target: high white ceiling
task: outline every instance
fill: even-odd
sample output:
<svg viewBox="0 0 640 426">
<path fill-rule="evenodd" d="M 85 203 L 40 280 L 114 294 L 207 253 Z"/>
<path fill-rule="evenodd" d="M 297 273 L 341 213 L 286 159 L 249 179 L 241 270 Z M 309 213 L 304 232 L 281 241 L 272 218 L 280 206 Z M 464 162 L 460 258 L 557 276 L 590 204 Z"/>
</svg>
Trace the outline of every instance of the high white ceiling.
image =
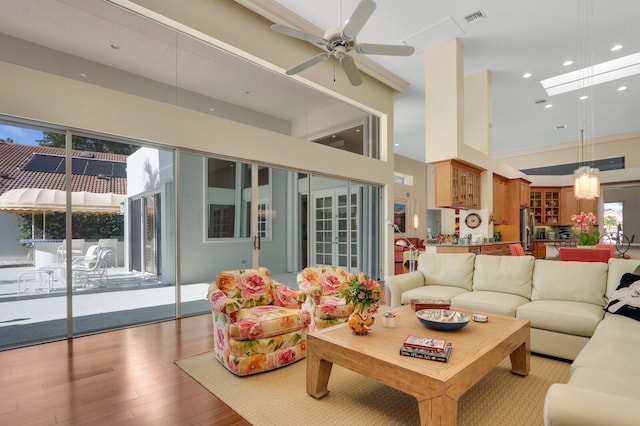
<svg viewBox="0 0 640 426">
<path fill-rule="evenodd" d="M 493 155 L 499 157 L 525 150 L 572 142 L 579 138 L 582 108 L 576 92 L 548 97 L 540 84 L 539 80 L 579 68 L 584 56 L 593 56 L 594 63 L 640 52 L 640 2 L 633 0 L 593 1 L 593 18 L 588 26 L 580 14 L 588 0 L 464 0 L 448 1 L 426 0 L 376 0 L 377 8 L 358 36 L 359 42 L 397 44 L 423 30 L 426 36 L 415 55 L 408 57 L 368 56 L 373 60 L 408 81 L 411 85 L 395 99 L 395 153 L 420 160 L 425 159 L 424 80 L 423 51 L 457 35 L 436 31 L 444 26 L 460 30 L 457 36 L 464 45 L 464 65 L 466 75 L 488 68 L 493 74 Z M 357 120 L 363 113 L 318 93 L 313 93 L 288 79 L 252 65 L 236 57 L 221 54 L 216 49 L 100 0 L 2 0 L 0 19 L 0 59 L 179 104 L 208 113 L 228 117 L 242 113 L 245 122 L 256 123 L 280 121 L 285 128 L 288 122 L 300 120 L 300 112 L 304 110 L 307 136 L 320 134 L 322 119 L 314 123 L 314 110 L 325 114 L 329 110 L 343 117 L 345 125 Z M 640 76 L 596 86 L 592 98 L 593 126 L 596 136 L 617 134 L 640 130 L 640 121 L 636 117 L 640 104 Z M 360 0 L 265 0 L 265 4 L 276 1 L 304 19 L 323 29 L 336 26 L 350 16 Z M 463 17 L 481 9 L 487 18 L 468 24 Z M 581 40 L 585 34 L 592 34 L 592 41 L 586 49 Z M 609 48 L 618 43 L 624 45 L 621 50 L 612 53 Z M 291 68 L 308 58 L 292 58 Z M 562 62 L 573 58 L 574 66 L 563 67 Z M 624 83 L 628 90 L 621 92 L 615 90 Z M 525 81 L 523 72 L 530 72 L 534 75 Z M 544 99 L 546 104 L 534 103 Z"/>
<path fill-rule="evenodd" d="M 460 29 L 459 39 L 464 47 L 464 63 L 465 75 L 488 69 L 493 75 L 493 154 L 497 156 L 579 140 L 580 119 L 584 112 L 576 92 L 548 97 L 540 84 L 540 80 L 584 67 L 580 62 L 591 57 L 597 63 L 640 52 L 640 2 L 633 0 L 590 1 L 586 0 L 461 0 L 451 1 L 429 0 L 376 0 L 377 8 L 358 36 L 360 43 L 400 44 L 407 38 L 423 30 L 426 37 L 419 50 L 431 48 L 457 35 L 439 30 L 448 26 Z M 411 86 L 395 100 L 395 130 L 396 154 L 423 160 L 425 155 L 424 84 L 424 54 L 417 51 L 412 57 L 368 56 L 373 60 L 410 82 Z M 640 130 L 640 122 L 637 118 L 640 105 L 640 75 L 596 86 L 593 106 L 586 109 L 593 117 L 593 130 L 596 136 L 616 134 Z M 337 26 L 351 15 L 360 0 L 275 0 L 280 4 L 319 27 L 325 29 Z M 463 17 L 482 9 L 487 19 L 467 23 Z M 624 47 L 615 53 L 610 50 L 616 43 Z M 521 76 L 528 71 L 534 75 L 525 81 Z M 561 64 L 571 58 L 575 64 L 565 67 Z M 626 91 L 618 92 L 617 88 L 622 85 L 628 86 Z M 559 125 L 566 125 L 566 129 L 556 130 Z M 548 109 L 543 108 L 546 103 L 554 106 Z M 545 104 L 535 104 L 544 98 Z M 588 17 L 591 3 L 592 18 Z"/>
</svg>

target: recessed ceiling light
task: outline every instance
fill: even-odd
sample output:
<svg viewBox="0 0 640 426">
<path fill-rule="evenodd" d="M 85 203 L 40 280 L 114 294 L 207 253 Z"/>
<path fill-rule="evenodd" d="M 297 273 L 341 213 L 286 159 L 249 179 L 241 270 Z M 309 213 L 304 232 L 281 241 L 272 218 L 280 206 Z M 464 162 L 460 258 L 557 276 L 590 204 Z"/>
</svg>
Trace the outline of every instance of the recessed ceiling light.
<svg viewBox="0 0 640 426">
<path fill-rule="evenodd" d="M 571 60 L 566 60 L 563 64 L 564 67 L 569 66 L 573 64 L 573 61 Z"/>
<path fill-rule="evenodd" d="M 621 49 L 622 49 L 623 45 L 619 44 L 614 45 L 611 49 L 611 51 L 617 51 Z"/>
<path fill-rule="evenodd" d="M 215 110 L 212 106 L 210 109 L 209 107 L 209 111 L 214 112 L 215 112 Z"/>
<path fill-rule="evenodd" d="M 548 104 L 544 106 L 546 107 L 544 108 L 548 109 L 553 107 L 553 106 L 552 104 Z"/>
<path fill-rule="evenodd" d="M 580 96 L 579 100 L 585 100 L 589 98 L 587 95 L 584 95 Z"/>
<path fill-rule="evenodd" d="M 355 130 L 357 134 L 358 133 L 360 132 L 360 129 L 357 129 Z"/>
<path fill-rule="evenodd" d="M 82 73 L 79 75 L 83 78 L 86 78 L 87 76 L 87 74 L 86 73 Z"/>
<path fill-rule="evenodd" d="M 399 147 L 399 143 L 395 143 L 396 148 L 398 145 Z"/>
<path fill-rule="evenodd" d="M 619 91 L 623 91 L 627 89 L 627 87 L 625 86 L 621 86 L 616 90 Z"/>
<path fill-rule="evenodd" d="M 525 72 L 527 73 L 524 73 L 522 77 L 526 79 L 532 77 L 532 74 L 529 72 Z"/>
</svg>

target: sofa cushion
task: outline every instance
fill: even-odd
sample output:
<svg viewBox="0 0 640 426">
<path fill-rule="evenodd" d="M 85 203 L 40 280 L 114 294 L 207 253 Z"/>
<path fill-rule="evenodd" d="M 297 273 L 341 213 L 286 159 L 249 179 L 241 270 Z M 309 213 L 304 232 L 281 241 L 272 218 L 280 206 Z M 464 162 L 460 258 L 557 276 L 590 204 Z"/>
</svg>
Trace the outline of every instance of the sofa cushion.
<svg viewBox="0 0 640 426">
<path fill-rule="evenodd" d="M 571 376 L 569 384 L 583 388 L 596 390 L 604 393 L 633 398 L 640 401 L 640 386 L 637 385 L 640 381 L 640 375 L 623 372 L 615 371 L 609 368 L 589 367 L 582 367 L 575 370 Z"/>
<path fill-rule="evenodd" d="M 640 354 L 640 342 L 632 340 L 620 339 L 613 339 L 596 333 L 588 342 L 572 363 L 572 369 L 575 371 L 580 368 L 585 367 L 597 367 L 609 369 L 613 372 L 621 372 L 624 374 L 633 374 L 640 375 L 640 365 L 637 354 Z M 639 330 L 636 326 L 627 330 L 630 333 L 637 333 Z"/>
<path fill-rule="evenodd" d="M 411 299 L 441 299 L 450 300 L 459 295 L 469 291 L 459 287 L 452 286 L 430 285 L 425 285 L 403 292 L 401 296 L 401 305 L 411 305 Z"/>
<path fill-rule="evenodd" d="M 217 286 L 225 295 L 231 298 L 236 299 L 242 308 L 261 305 L 270 305 L 273 301 L 272 284 L 270 276 L 270 271 L 266 268 L 260 267 L 250 269 L 227 271 L 223 271 L 219 273 L 216 280 Z"/>
<path fill-rule="evenodd" d="M 255 339 L 273 336 L 305 328 L 310 324 L 311 319 L 306 312 L 296 309 L 291 309 L 268 305 L 242 309 L 238 313 L 236 322 L 229 325 L 229 337 L 237 339 Z"/>
<path fill-rule="evenodd" d="M 634 273 L 635 268 L 640 267 L 640 260 L 634 259 L 621 259 L 613 258 L 609 260 L 609 266 L 607 280 L 607 287 L 606 294 L 607 300 L 610 300 L 611 295 L 617 288 L 619 286 L 621 277 L 626 273 L 633 273 L 637 275 L 640 275 L 639 273 Z"/>
<path fill-rule="evenodd" d="M 531 328 L 546 330 L 579 336 L 590 337 L 592 336 L 598 324 L 604 316 L 604 312 L 600 306 L 588 303 L 553 300 L 537 300 L 523 305 L 517 308 L 516 318 L 529 320 Z"/>
<path fill-rule="evenodd" d="M 534 266 L 533 275 L 533 287 L 531 300 L 561 300 L 589 303 L 603 307 L 605 303 L 605 292 L 607 279 L 608 265 L 600 262 L 582 262 L 560 261 L 537 259 Z"/>
<path fill-rule="evenodd" d="M 532 285 L 532 275 L 535 258 L 532 256 L 503 256 L 477 255 L 475 259 L 475 267 L 473 275 L 473 291 L 489 291 L 513 294 L 529 299 L 531 297 Z"/>
<path fill-rule="evenodd" d="M 610 301 L 604 309 L 608 312 L 629 317 L 640 321 L 640 275 L 636 275 L 631 273 L 625 273 L 620 280 L 620 284 L 617 289 L 611 296 Z"/>
<path fill-rule="evenodd" d="M 633 319 L 621 315 L 606 313 L 603 319 L 598 325 L 596 333 L 599 336 L 603 336 L 612 339 L 621 339 L 640 343 L 640 325 Z"/>
<path fill-rule="evenodd" d="M 528 303 L 530 299 L 513 294 L 488 291 L 473 291 L 455 296 L 451 301 L 451 307 L 457 309 L 464 309 L 474 311 L 506 316 L 515 317 L 517 308 L 522 305 Z"/>
<path fill-rule="evenodd" d="M 475 254 L 471 253 L 440 254 L 430 253 L 423 253 L 419 256 L 418 263 L 418 270 L 425 276 L 425 285 L 436 285 L 458 287 L 468 290 L 472 290 Z"/>
</svg>

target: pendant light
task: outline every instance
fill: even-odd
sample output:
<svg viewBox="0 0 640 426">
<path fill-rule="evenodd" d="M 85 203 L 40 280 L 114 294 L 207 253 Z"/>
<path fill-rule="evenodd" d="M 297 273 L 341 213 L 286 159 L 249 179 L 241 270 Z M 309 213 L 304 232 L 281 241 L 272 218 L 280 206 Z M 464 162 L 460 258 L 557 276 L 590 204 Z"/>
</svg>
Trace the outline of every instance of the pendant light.
<svg viewBox="0 0 640 426">
<path fill-rule="evenodd" d="M 584 155 L 584 129 L 581 129 L 581 166 L 574 171 L 574 196 L 578 199 L 593 199 L 600 196 L 600 186 L 599 169 L 591 167 L 585 164 Z"/>
<path fill-rule="evenodd" d="M 581 78 L 582 94 L 586 95 L 585 91 L 589 91 L 588 96 L 582 96 L 586 99 L 580 101 L 580 107 L 582 126 L 580 133 L 580 166 L 574 172 L 574 196 L 578 199 L 593 199 L 600 196 L 600 182 L 599 169 L 594 167 L 587 163 L 587 156 L 585 152 L 585 126 L 588 131 L 588 148 L 589 158 L 593 159 L 594 117 L 593 111 L 595 102 L 595 93 L 593 85 L 593 47 L 592 38 L 593 6 L 591 0 L 584 2 L 579 2 L 580 14 L 580 19 L 582 26 L 582 59 L 583 65 Z M 587 58 L 589 52 L 591 57 Z"/>
</svg>

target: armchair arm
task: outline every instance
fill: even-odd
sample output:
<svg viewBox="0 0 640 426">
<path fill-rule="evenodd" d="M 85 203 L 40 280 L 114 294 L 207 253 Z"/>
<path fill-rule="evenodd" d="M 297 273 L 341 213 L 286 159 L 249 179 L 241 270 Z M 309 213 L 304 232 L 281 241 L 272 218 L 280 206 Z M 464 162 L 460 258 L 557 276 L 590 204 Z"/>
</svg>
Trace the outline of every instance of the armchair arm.
<svg viewBox="0 0 640 426">
<path fill-rule="evenodd" d="M 210 302 L 214 310 L 228 315 L 232 318 L 232 322 L 235 318 L 235 315 L 231 315 L 238 312 L 241 308 L 240 303 L 236 300 L 225 295 L 217 286 L 215 282 L 210 284 L 208 293 L 207 298 Z"/>
<path fill-rule="evenodd" d="M 272 280 L 272 287 L 273 291 L 274 305 L 294 309 L 300 309 L 307 297 L 306 293 L 292 289 L 289 287 L 283 284 Z"/>
<path fill-rule="evenodd" d="M 299 287 L 301 292 L 308 296 L 317 300 L 323 295 L 323 287 L 319 284 L 313 284 L 307 280 L 303 280 L 298 283 L 298 287 Z"/>
<path fill-rule="evenodd" d="M 401 306 L 401 301 L 402 293 L 415 288 L 425 285 L 425 279 L 423 274 L 419 271 L 412 272 L 399 275 L 395 275 L 388 278 L 385 283 L 386 288 L 388 288 L 390 293 L 390 304 L 393 309 Z"/>
</svg>

